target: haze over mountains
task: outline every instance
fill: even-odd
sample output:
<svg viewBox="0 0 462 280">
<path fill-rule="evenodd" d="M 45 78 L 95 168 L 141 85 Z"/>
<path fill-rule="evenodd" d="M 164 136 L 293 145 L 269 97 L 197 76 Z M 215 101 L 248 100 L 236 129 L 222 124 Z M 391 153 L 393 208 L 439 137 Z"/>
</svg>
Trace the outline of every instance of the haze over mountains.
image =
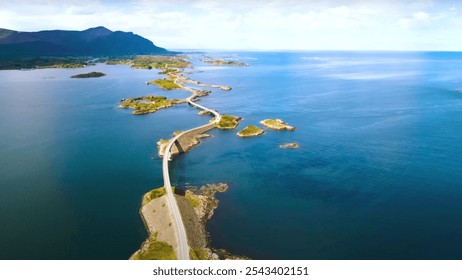
<svg viewBox="0 0 462 280">
<path fill-rule="evenodd" d="M 26 57 L 49 56 L 111 56 L 134 55 L 163 54 L 167 54 L 172 53 L 165 49 L 157 46 L 149 40 L 131 32 L 113 31 L 101 26 L 81 31 L 68 31 L 60 30 L 29 32 L 21 32 L 0 28 L 0 58 Z"/>
</svg>

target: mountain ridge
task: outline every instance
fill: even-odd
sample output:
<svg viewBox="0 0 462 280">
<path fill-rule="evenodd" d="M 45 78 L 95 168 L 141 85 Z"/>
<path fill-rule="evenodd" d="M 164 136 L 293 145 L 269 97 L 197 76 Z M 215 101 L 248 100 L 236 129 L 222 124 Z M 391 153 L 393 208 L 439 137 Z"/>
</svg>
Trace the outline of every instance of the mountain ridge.
<svg viewBox="0 0 462 280">
<path fill-rule="evenodd" d="M 0 28 L 0 57 L 4 58 L 15 57 L 60 56 L 114 56 L 137 55 L 164 54 L 173 54 L 164 48 L 159 47 L 149 40 L 132 32 L 112 31 L 103 26 L 99 26 L 80 31 L 56 30 L 48 30 L 33 32 L 23 32 Z"/>
</svg>

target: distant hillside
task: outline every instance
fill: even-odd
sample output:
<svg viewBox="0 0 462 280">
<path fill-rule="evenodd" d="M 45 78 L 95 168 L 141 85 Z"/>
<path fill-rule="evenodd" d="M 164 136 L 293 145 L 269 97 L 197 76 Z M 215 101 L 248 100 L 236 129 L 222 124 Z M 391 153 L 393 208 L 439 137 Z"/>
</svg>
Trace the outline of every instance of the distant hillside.
<svg viewBox="0 0 462 280">
<path fill-rule="evenodd" d="M 171 54 L 166 49 L 155 46 L 151 41 L 131 32 L 112 31 L 104 27 L 96 27 L 81 31 L 65 31 L 61 30 L 30 32 L 20 32 L 0 28 L 0 58 L 34 57 L 39 56 L 113 56 L 136 55 L 161 54 Z"/>
</svg>

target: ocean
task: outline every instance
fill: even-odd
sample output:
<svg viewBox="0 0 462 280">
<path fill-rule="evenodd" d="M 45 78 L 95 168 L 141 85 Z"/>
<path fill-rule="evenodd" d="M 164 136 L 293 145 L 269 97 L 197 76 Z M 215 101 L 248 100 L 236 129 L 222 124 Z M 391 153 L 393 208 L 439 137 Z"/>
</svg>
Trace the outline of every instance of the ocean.
<svg viewBox="0 0 462 280">
<path fill-rule="evenodd" d="M 236 136 L 237 131 L 211 130 L 212 138 L 202 139 L 202 144 L 171 162 L 172 184 L 182 187 L 222 182 L 229 184 L 228 192 L 218 194 L 220 205 L 207 225 L 212 247 L 225 249 L 234 254 L 260 259 L 462 259 L 462 76 L 462 53 L 438 52 L 235 52 L 207 52 L 213 57 L 233 59 L 249 63 L 249 67 L 212 66 L 199 62 L 201 54 L 191 54 L 195 72 L 187 76 L 205 83 L 227 85 L 233 88 L 230 92 L 215 89 L 198 103 L 223 113 L 243 117 L 238 129 L 268 118 L 279 118 L 296 127 L 294 132 L 266 130 L 263 136 L 243 139 Z M 151 189 L 162 186 L 161 159 L 157 157 L 157 140 L 169 138 L 173 131 L 184 130 L 207 123 L 208 117 L 197 116 L 197 110 L 185 104 L 138 117 L 127 110 L 117 108 L 120 99 L 150 94 L 179 98 L 187 97 L 189 92 L 175 91 L 167 92 L 144 83 L 162 76 L 154 70 L 135 70 L 123 65 L 114 66 L 98 64 L 87 69 L 48 69 L 27 71 L 9 70 L 0 71 L 0 145 L 0 259 L 126 259 L 137 250 L 147 235 L 138 212 L 142 195 Z M 70 79 L 71 75 L 100 70 L 108 75 L 95 79 Z M 300 149 L 281 149 L 278 145 L 297 141 Z"/>
</svg>

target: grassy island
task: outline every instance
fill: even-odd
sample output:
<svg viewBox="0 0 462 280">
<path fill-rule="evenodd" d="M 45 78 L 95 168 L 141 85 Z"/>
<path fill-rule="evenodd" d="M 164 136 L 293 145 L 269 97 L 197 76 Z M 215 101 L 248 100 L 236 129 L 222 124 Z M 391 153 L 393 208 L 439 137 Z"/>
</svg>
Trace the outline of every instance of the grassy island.
<svg viewBox="0 0 462 280">
<path fill-rule="evenodd" d="M 171 107 L 176 104 L 183 103 L 184 101 L 176 99 L 168 99 L 164 96 L 155 96 L 149 95 L 147 96 L 143 96 L 134 98 L 130 98 L 122 99 L 119 108 L 129 108 L 134 110 L 133 114 L 137 115 L 142 114 L 146 114 L 155 112 L 160 109 L 165 108 Z"/>
<path fill-rule="evenodd" d="M 280 119 L 267 119 L 260 122 L 263 125 L 268 128 L 276 130 L 287 130 L 292 131 L 296 129 L 295 127 L 289 125 Z"/>
<path fill-rule="evenodd" d="M 165 90 L 169 90 L 180 89 L 181 87 L 176 84 L 172 80 L 164 78 L 165 79 L 159 79 L 148 82 L 148 84 L 154 84 Z"/>
<path fill-rule="evenodd" d="M 236 116 L 228 115 L 222 115 L 220 120 L 216 125 L 217 128 L 222 129 L 233 129 L 237 127 L 241 118 Z M 216 119 L 214 118 L 213 117 L 211 121 L 213 121 Z"/>
<path fill-rule="evenodd" d="M 70 77 L 73 78 L 95 78 L 105 76 L 105 74 L 101 72 L 90 72 L 88 73 L 80 74 L 72 76 Z"/>
<path fill-rule="evenodd" d="M 250 125 L 245 128 L 237 133 L 238 136 L 241 137 L 252 137 L 264 134 L 264 131 L 258 127 L 254 125 Z"/>
</svg>

